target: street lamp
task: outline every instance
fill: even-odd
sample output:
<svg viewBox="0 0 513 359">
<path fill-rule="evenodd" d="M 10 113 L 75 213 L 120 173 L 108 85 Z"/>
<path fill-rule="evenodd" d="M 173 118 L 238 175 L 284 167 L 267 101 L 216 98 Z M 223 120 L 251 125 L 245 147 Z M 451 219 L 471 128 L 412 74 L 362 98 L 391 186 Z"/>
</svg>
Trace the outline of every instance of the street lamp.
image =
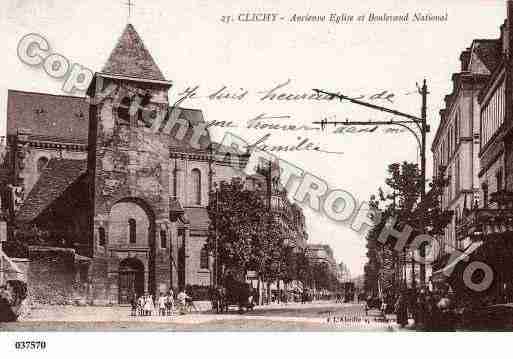
<svg viewBox="0 0 513 359">
<path fill-rule="evenodd" d="M 426 134 L 431 130 L 426 121 L 427 115 L 427 97 L 428 91 L 426 81 L 424 78 L 422 87 L 417 90 L 422 97 L 421 116 L 419 117 L 402 112 L 355 99 L 338 93 L 333 93 L 317 89 L 312 90 L 318 93 L 322 93 L 341 100 L 346 100 L 352 103 L 379 111 L 388 113 L 409 119 L 405 121 L 396 121 L 392 120 L 386 121 L 330 121 L 324 120 L 312 123 L 316 124 L 320 124 L 323 130 L 327 124 L 339 125 L 395 125 L 403 127 L 413 134 L 417 142 L 420 152 L 421 181 L 420 204 L 423 208 L 426 192 L 425 188 L 426 178 Z M 421 285 L 425 285 L 425 264 L 420 262 L 420 279 Z M 412 285 L 415 286 L 415 262 L 412 258 Z M 423 209 L 420 224 L 421 230 L 424 231 L 424 211 Z M 416 132 L 407 124 L 415 124 L 416 128 L 420 134 L 420 139 Z M 425 256 L 425 245 L 420 247 L 421 256 Z"/>
</svg>

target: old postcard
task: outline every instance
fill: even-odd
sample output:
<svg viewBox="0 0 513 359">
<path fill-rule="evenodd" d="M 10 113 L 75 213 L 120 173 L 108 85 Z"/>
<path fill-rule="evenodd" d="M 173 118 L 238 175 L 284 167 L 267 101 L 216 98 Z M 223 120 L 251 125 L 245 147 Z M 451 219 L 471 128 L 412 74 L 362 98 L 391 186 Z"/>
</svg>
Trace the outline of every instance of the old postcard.
<svg viewBox="0 0 513 359">
<path fill-rule="evenodd" d="M 47 332 L 224 332 L 395 332 L 398 337 L 410 332 L 513 331 L 513 1 L 291 1 L 124 1 L 4 0 L 0 6 L 0 32 L 4 41 L 0 82 L 0 332 L 20 338 L 6 344 L 13 352 L 46 351 L 49 344 L 40 333 Z"/>
</svg>

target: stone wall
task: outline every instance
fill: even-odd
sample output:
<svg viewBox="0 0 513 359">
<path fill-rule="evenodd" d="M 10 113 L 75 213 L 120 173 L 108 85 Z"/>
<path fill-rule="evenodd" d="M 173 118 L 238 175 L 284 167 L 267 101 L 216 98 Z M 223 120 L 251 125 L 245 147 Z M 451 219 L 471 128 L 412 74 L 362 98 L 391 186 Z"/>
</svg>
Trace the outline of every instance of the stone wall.
<svg viewBox="0 0 513 359">
<path fill-rule="evenodd" d="M 30 298 L 34 304 L 71 304 L 85 294 L 81 281 L 80 270 L 80 266 L 75 250 L 65 248 L 32 246 L 29 249 L 29 255 L 30 263 L 28 267 L 28 287 Z"/>
</svg>

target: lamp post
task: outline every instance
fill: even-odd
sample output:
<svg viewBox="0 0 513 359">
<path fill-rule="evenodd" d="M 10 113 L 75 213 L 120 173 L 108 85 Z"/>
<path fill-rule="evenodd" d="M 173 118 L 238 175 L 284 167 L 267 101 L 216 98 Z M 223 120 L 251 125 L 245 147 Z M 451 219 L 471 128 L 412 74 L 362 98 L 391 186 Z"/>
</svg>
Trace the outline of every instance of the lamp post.
<svg viewBox="0 0 513 359">
<path fill-rule="evenodd" d="M 218 256 L 218 235 L 219 237 L 218 226 L 217 218 L 219 215 L 219 198 L 217 185 L 214 185 L 215 196 L 216 210 L 215 220 L 214 227 L 215 232 L 214 235 L 215 235 L 214 240 L 214 254 L 213 277 L 213 283 L 215 288 L 217 288 L 218 284 L 218 261 L 219 263 Z"/>
<path fill-rule="evenodd" d="M 428 91 L 426 81 L 424 78 L 422 87 L 417 90 L 422 97 L 421 112 L 420 117 L 381 106 L 376 105 L 349 97 L 338 93 L 333 93 L 317 89 L 312 90 L 318 93 L 322 93 L 340 99 L 341 101 L 346 100 L 357 105 L 392 114 L 407 119 L 406 121 L 396 121 L 392 120 L 386 121 L 330 121 L 324 120 L 312 123 L 316 124 L 320 124 L 323 130 L 327 124 L 340 125 L 395 125 L 403 127 L 413 134 L 418 144 L 420 155 L 421 186 L 420 193 L 420 202 L 421 210 L 420 227 L 423 232 L 425 229 L 425 221 L 424 217 L 425 213 L 424 206 L 424 202 L 426 193 L 425 189 L 426 177 L 426 134 L 431 131 L 427 121 L 427 97 Z M 421 285 L 425 285 L 425 264 L 420 262 L 420 281 Z M 412 286 L 415 286 L 415 262 L 412 255 Z M 419 250 L 421 256 L 425 256 L 425 247 L 423 244 Z M 408 124 L 414 124 L 420 135 L 420 139 L 419 136 Z"/>
</svg>

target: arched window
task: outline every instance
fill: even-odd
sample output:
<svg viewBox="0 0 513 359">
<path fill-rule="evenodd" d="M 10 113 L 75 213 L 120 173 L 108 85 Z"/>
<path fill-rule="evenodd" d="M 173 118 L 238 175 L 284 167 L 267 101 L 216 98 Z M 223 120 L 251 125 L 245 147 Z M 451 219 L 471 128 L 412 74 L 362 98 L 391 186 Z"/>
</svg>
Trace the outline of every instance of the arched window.
<svg viewBox="0 0 513 359">
<path fill-rule="evenodd" d="M 131 218 L 128 222 L 129 228 L 129 243 L 131 244 L 135 244 L 136 242 L 136 223 L 135 219 Z"/>
<path fill-rule="evenodd" d="M 106 238 L 105 229 L 103 227 L 99 227 L 98 231 L 99 235 L 99 246 L 103 246 L 102 247 L 106 245 Z"/>
<path fill-rule="evenodd" d="M 200 269 L 209 269 L 209 254 L 206 245 L 202 247 L 200 254 Z"/>
<path fill-rule="evenodd" d="M 160 233 L 161 244 L 161 248 L 163 249 L 167 248 L 167 237 L 166 232 L 165 230 L 161 230 Z"/>
<path fill-rule="evenodd" d="M 48 158 L 44 157 L 40 157 L 37 161 L 37 172 L 39 173 L 47 166 L 48 162 Z"/>
<path fill-rule="evenodd" d="M 201 204 L 201 173 L 199 169 L 193 169 L 191 173 L 192 175 L 192 196 L 194 203 L 194 204 L 199 205 Z"/>
</svg>

